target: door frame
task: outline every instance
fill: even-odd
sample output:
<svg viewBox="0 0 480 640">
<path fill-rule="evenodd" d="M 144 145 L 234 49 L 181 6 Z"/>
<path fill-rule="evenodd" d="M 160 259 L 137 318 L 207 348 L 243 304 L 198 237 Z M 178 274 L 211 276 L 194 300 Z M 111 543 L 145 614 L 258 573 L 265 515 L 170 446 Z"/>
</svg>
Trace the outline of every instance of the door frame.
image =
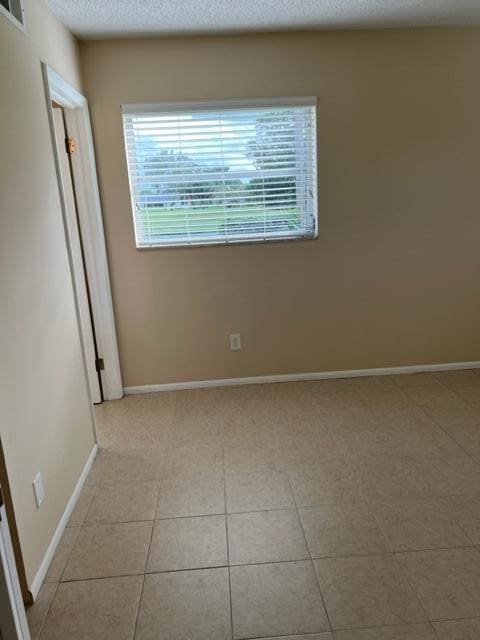
<svg viewBox="0 0 480 640">
<path fill-rule="evenodd" d="M 30 640 L 30 634 L 18 576 L 13 548 L 8 526 L 8 521 L 0 490 L 0 622 L 4 626 L 0 629 L 5 639 L 20 640 Z"/>
<path fill-rule="evenodd" d="M 75 272 L 75 281 L 81 325 L 89 383 L 93 402 L 97 404 L 102 402 L 102 395 L 100 375 L 97 364 L 97 350 L 89 291 L 87 283 L 83 249 L 79 229 L 76 199 L 71 164 L 73 149 L 73 145 L 65 141 L 70 139 L 66 129 L 64 113 L 64 109 L 53 102 L 53 114 L 57 153 L 60 165 L 61 178 L 65 203 L 65 210 L 67 217 L 67 227 L 73 265 Z"/>
<path fill-rule="evenodd" d="M 65 227 L 70 264 L 75 287 L 75 267 L 72 263 L 63 190 L 61 181 L 59 161 L 55 144 L 55 133 L 52 109 L 52 100 L 64 109 L 65 121 L 68 136 L 74 138 L 77 144 L 76 151 L 71 156 L 71 165 L 78 211 L 79 228 L 84 252 L 85 267 L 90 296 L 99 359 L 104 359 L 104 369 L 100 371 L 104 400 L 120 399 L 123 395 L 123 391 L 110 281 L 96 167 L 94 147 L 87 99 L 81 94 L 47 64 L 42 62 L 42 71 L 45 88 L 48 115 Z"/>
</svg>

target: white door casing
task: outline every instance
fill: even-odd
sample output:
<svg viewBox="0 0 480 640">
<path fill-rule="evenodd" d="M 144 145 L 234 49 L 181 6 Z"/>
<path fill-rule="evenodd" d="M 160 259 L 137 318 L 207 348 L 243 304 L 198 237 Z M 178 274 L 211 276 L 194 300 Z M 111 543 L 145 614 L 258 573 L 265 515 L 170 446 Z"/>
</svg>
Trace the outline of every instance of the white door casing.
<svg viewBox="0 0 480 640">
<path fill-rule="evenodd" d="M 0 504 L 0 638 L 7 640 L 30 640 L 30 635 L 14 558 L 14 554 L 10 537 L 4 504 Z"/>
<path fill-rule="evenodd" d="M 69 160 L 65 141 L 67 137 L 61 108 L 53 108 L 53 114 L 55 133 L 55 138 L 59 163 L 59 167 L 63 190 L 69 240 L 75 279 L 75 283 L 78 302 L 80 326 L 82 332 L 88 378 L 93 402 L 98 403 L 102 401 L 98 374 L 96 367 L 96 353 L 94 331 L 91 320 L 90 306 L 80 236 L 78 228 L 76 205 Z"/>
<path fill-rule="evenodd" d="M 54 149 L 63 212 L 66 228 L 68 223 L 64 200 L 57 149 L 55 143 L 55 125 L 53 116 L 52 101 L 63 107 L 67 134 L 76 140 L 76 152 L 71 155 L 71 168 L 75 189 L 79 231 L 81 239 L 92 314 L 94 326 L 98 357 L 104 360 L 104 368 L 100 373 L 104 400 L 120 399 L 123 395 L 123 388 L 121 375 L 112 298 L 98 185 L 94 148 L 87 99 L 46 64 L 42 62 L 42 67 L 48 112 Z M 73 280 L 75 278 L 69 238 L 66 231 Z M 80 326 L 80 315 L 77 298 L 77 314 Z M 84 346 L 85 366 L 87 370 L 87 364 Z"/>
</svg>

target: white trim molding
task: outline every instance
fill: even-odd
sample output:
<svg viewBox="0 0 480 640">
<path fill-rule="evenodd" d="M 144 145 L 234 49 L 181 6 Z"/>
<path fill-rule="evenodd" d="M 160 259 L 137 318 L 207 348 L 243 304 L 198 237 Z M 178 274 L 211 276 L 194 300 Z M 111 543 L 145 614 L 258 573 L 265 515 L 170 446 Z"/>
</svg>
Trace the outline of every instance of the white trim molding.
<svg viewBox="0 0 480 640">
<path fill-rule="evenodd" d="M 46 575 L 54 554 L 70 519 L 97 454 L 97 445 L 95 444 L 88 458 L 71 496 L 67 504 L 63 514 L 55 531 L 38 570 L 30 586 L 30 590 L 34 601 L 35 602 Z"/>
<path fill-rule="evenodd" d="M 71 164 L 75 185 L 75 192 L 80 230 L 97 345 L 99 357 L 104 360 L 104 369 L 100 372 L 104 399 L 108 400 L 119 399 L 123 394 L 121 374 L 110 280 L 98 184 L 94 147 L 87 99 L 81 94 L 48 65 L 42 63 L 48 110 L 53 135 L 53 121 L 51 113 L 51 101 L 53 100 L 64 108 L 66 127 L 69 135 L 77 140 L 77 150 L 71 157 Z"/>
<path fill-rule="evenodd" d="M 75 109 L 79 107 L 83 107 L 86 103 L 86 98 L 81 94 L 49 66 L 42 62 L 42 67 L 47 76 L 50 98 L 63 107 L 69 109 Z"/>
<path fill-rule="evenodd" d="M 300 97 L 277 97 L 254 99 L 235 99 L 204 101 L 172 102 L 154 103 L 130 103 L 121 105 L 121 110 L 123 114 L 145 114 L 161 112 L 194 111 L 228 110 L 252 108 L 272 108 L 300 106 L 317 106 L 317 96 L 302 96 Z"/>
<path fill-rule="evenodd" d="M 7 517 L 3 503 L 0 507 L 0 637 L 16 640 L 30 640 L 30 634 L 16 566 L 13 548 L 8 526 Z"/>
<path fill-rule="evenodd" d="M 311 381 L 329 379 L 335 379 L 406 374 L 474 369 L 480 369 L 480 361 L 404 366 L 334 371 L 314 372 L 232 378 L 179 382 L 136 386 L 124 387 L 124 393 L 128 395 L 181 390 L 216 387 L 276 383 L 302 381 Z"/>
<path fill-rule="evenodd" d="M 25 11 L 23 7 L 23 0 L 17 0 L 17 4 L 16 11 L 20 11 L 21 16 L 21 20 L 15 15 L 12 10 L 9 10 L 0 3 L 0 15 L 4 16 L 16 27 L 25 34 L 26 32 L 25 15 Z"/>
</svg>

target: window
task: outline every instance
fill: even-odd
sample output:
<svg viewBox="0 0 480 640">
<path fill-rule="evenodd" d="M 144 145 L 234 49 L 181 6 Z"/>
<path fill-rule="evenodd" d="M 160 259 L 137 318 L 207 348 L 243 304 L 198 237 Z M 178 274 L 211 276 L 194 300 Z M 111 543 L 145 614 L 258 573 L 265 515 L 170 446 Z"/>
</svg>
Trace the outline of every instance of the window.
<svg viewBox="0 0 480 640">
<path fill-rule="evenodd" d="M 122 109 L 128 169 L 137 248 L 236 243 L 315 237 L 317 232 L 316 159 L 316 110 L 314 97 L 268 101 L 246 101 L 174 105 L 124 105 Z"/>
<path fill-rule="evenodd" d="M 2 13 L 8 18 L 17 26 L 23 30 L 24 30 L 24 16 L 23 11 L 22 4 L 21 0 L 0 0 L 0 13 Z"/>
</svg>

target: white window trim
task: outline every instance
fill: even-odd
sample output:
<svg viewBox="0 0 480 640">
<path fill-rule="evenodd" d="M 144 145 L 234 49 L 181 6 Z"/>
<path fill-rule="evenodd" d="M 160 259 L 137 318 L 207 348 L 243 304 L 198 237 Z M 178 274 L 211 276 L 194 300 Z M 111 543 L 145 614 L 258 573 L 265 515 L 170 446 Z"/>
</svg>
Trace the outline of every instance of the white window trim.
<svg viewBox="0 0 480 640">
<path fill-rule="evenodd" d="M 149 103 L 130 103 L 121 105 L 122 113 L 129 114 L 133 113 L 139 115 L 159 112 L 194 111 L 199 111 L 203 110 L 208 111 L 218 109 L 222 110 L 244 108 L 270 108 L 296 106 L 317 106 L 317 98 L 314 96 L 302 96 L 298 97 L 283 97 L 263 99 L 236 99 L 204 101 L 171 102 Z"/>
<path fill-rule="evenodd" d="M 147 115 L 151 113 L 167 112 L 223 110 L 245 108 L 272 108 L 313 106 L 317 107 L 317 96 L 290 96 L 288 97 L 281 97 L 246 99 L 230 99 L 224 100 L 145 103 L 126 103 L 121 105 L 121 115 L 133 114 L 138 115 Z M 133 213 L 134 202 L 131 200 L 132 214 L 132 222 L 134 229 L 135 244 L 138 251 L 150 251 L 160 249 L 174 249 L 197 248 L 220 246 L 262 244 L 283 242 L 312 241 L 318 239 L 318 189 L 317 187 L 315 213 L 315 225 L 313 234 L 305 235 L 286 233 L 278 233 L 267 238 L 246 236 L 220 240 L 216 237 L 203 236 L 201 240 L 172 243 L 157 242 L 150 245 L 139 245 Z M 317 130 L 317 124 L 315 120 L 313 134 L 316 149 L 318 153 Z M 317 178 L 317 152 L 313 159 L 312 171 Z M 128 176 L 129 174 L 128 161 L 125 159 Z M 129 183 L 129 190 L 132 198 L 131 188 Z M 123 135 L 125 131 L 122 123 Z"/>
<path fill-rule="evenodd" d="M 23 6 L 23 0 L 19 0 L 19 2 L 22 14 L 22 18 L 21 22 L 12 12 L 8 10 L 0 3 L 0 14 L 4 15 L 11 23 L 24 33 L 26 33 L 25 16 L 25 10 Z"/>
</svg>

